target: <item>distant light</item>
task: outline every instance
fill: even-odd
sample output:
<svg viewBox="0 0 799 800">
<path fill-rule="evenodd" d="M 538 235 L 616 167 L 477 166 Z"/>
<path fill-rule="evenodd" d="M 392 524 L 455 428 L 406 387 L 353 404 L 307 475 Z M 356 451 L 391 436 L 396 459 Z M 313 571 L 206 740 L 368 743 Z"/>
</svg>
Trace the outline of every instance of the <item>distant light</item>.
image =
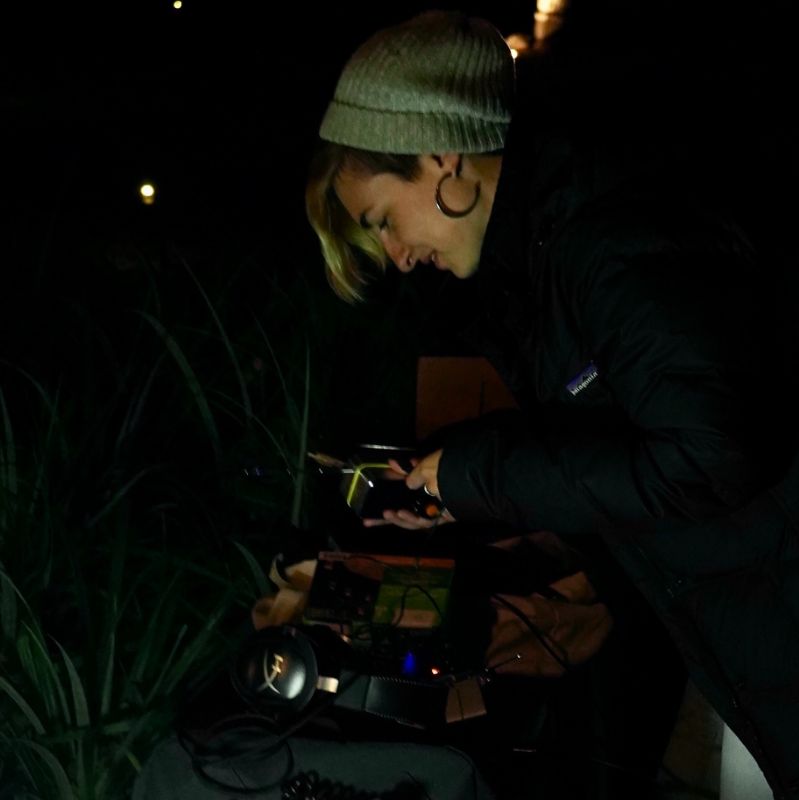
<svg viewBox="0 0 799 800">
<path fill-rule="evenodd" d="M 139 192 L 142 202 L 147 205 L 152 205 L 155 201 L 155 197 L 156 191 L 154 186 L 150 183 L 144 183 L 139 188 Z"/>
<path fill-rule="evenodd" d="M 545 40 L 561 27 L 564 18 L 564 14 L 567 4 L 567 0 L 537 0 L 534 16 L 533 38 L 539 42 Z"/>
<path fill-rule="evenodd" d="M 430 671 L 433 676 L 436 676 L 440 674 L 440 670 L 437 668 L 433 667 Z"/>
<path fill-rule="evenodd" d="M 548 14 L 558 14 L 563 13 L 566 5 L 565 0 L 537 0 L 536 9 L 539 13 Z"/>
<path fill-rule="evenodd" d="M 182 0 L 174 0 L 173 4 L 173 8 L 177 10 L 181 9 L 183 5 Z"/>
<path fill-rule="evenodd" d="M 524 34 L 519 33 L 515 33 L 506 37 L 505 41 L 509 48 L 514 61 L 522 53 L 529 49 L 530 45 L 530 37 Z"/>
</svg>

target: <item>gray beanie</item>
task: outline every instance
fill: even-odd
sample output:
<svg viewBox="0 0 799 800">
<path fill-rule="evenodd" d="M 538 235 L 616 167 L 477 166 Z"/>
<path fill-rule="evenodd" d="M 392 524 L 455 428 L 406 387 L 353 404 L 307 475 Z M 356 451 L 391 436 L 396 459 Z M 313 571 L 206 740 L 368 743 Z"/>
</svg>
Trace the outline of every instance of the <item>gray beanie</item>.
<svg viewBox="0 0 799 800">
<path fill-rule="evenodd" d="M 509 48 L 496 28 L 480 18 L 469 18 L 457 12 L 429 11 L 399 25 L 379 31 L 359 48 L 344 67 L 320 128 L 320 137 L 324 140 L 370 151 L 403 154 L 450 152 L 478 153 L 501 149 L 510 119 L 514 79 L 514 64 Z"/>
</svg>

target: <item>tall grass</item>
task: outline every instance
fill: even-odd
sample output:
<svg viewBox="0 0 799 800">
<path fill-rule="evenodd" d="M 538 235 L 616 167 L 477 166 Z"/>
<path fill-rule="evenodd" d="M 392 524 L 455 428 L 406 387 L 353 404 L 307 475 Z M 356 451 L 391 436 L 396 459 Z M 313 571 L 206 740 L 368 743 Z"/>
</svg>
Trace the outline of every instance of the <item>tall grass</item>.
<svg viewBox="0 0 799 800">
<path fill-rule="evenodd" d="M 257 318 L 247 344 L 236 340 L 224 323 L 226 314 L 186 265 L 187 280 L 210 324 L 199 330 L 160 313 L 158 297 L 121 318 L 131 329 L 116 344 L 87 317 L 79 318 L 86 346 L 60 373 L 40 377 L 9 363 L 0 364 L 0 635 L 0 797 L 88 800 L 126 797 L 144 758 L 168 729 L 177 692 L 195 672 L 211 669 L 230 653 L 254 600 L 269 588 L 264 572 L 270 552 L 252 552 L 238 534 L 238 521 L 260 519 L 267 534 L 270 519 L 284 518 L 301 526 L 305 509 L 304 472 L 311 408 L 312 345 L 303 336 L 277 344 Z M 242 468 L 258 458 L 261 480 L 240 492 Z"/>
</svg>

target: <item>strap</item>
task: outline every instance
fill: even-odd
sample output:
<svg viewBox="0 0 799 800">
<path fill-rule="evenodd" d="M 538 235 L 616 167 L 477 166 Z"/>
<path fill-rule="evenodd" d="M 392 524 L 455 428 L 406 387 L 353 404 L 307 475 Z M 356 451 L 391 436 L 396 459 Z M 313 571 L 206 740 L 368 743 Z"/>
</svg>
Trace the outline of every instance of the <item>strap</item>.
<svg viewBox="0 0 799 800">
<path fill-rule="evenodd" d="M 390 465 L 387 463 L 363 463 L 358 465 L 354 468 L 346 498 L 347 505 L 351 506 L 353 501 L 354 495 L 362 474 L 362 471 L 366 469 L 389 469 Z"/>
</svg>

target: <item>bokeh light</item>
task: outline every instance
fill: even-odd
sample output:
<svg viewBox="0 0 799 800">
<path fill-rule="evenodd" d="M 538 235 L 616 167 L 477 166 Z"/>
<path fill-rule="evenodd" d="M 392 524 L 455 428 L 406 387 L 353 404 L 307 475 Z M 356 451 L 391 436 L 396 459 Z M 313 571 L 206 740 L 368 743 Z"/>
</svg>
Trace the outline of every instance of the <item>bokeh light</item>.
<svg viewBox="0 0 799 800">
<path fill-rule="evenodd" d="M 139 187 L 139 194 L 142 201 L 145 205 L 152 205 L 155 201 L 156 192 L 155 187 L 152 183 L 146 182 Z"/>
</svg>

